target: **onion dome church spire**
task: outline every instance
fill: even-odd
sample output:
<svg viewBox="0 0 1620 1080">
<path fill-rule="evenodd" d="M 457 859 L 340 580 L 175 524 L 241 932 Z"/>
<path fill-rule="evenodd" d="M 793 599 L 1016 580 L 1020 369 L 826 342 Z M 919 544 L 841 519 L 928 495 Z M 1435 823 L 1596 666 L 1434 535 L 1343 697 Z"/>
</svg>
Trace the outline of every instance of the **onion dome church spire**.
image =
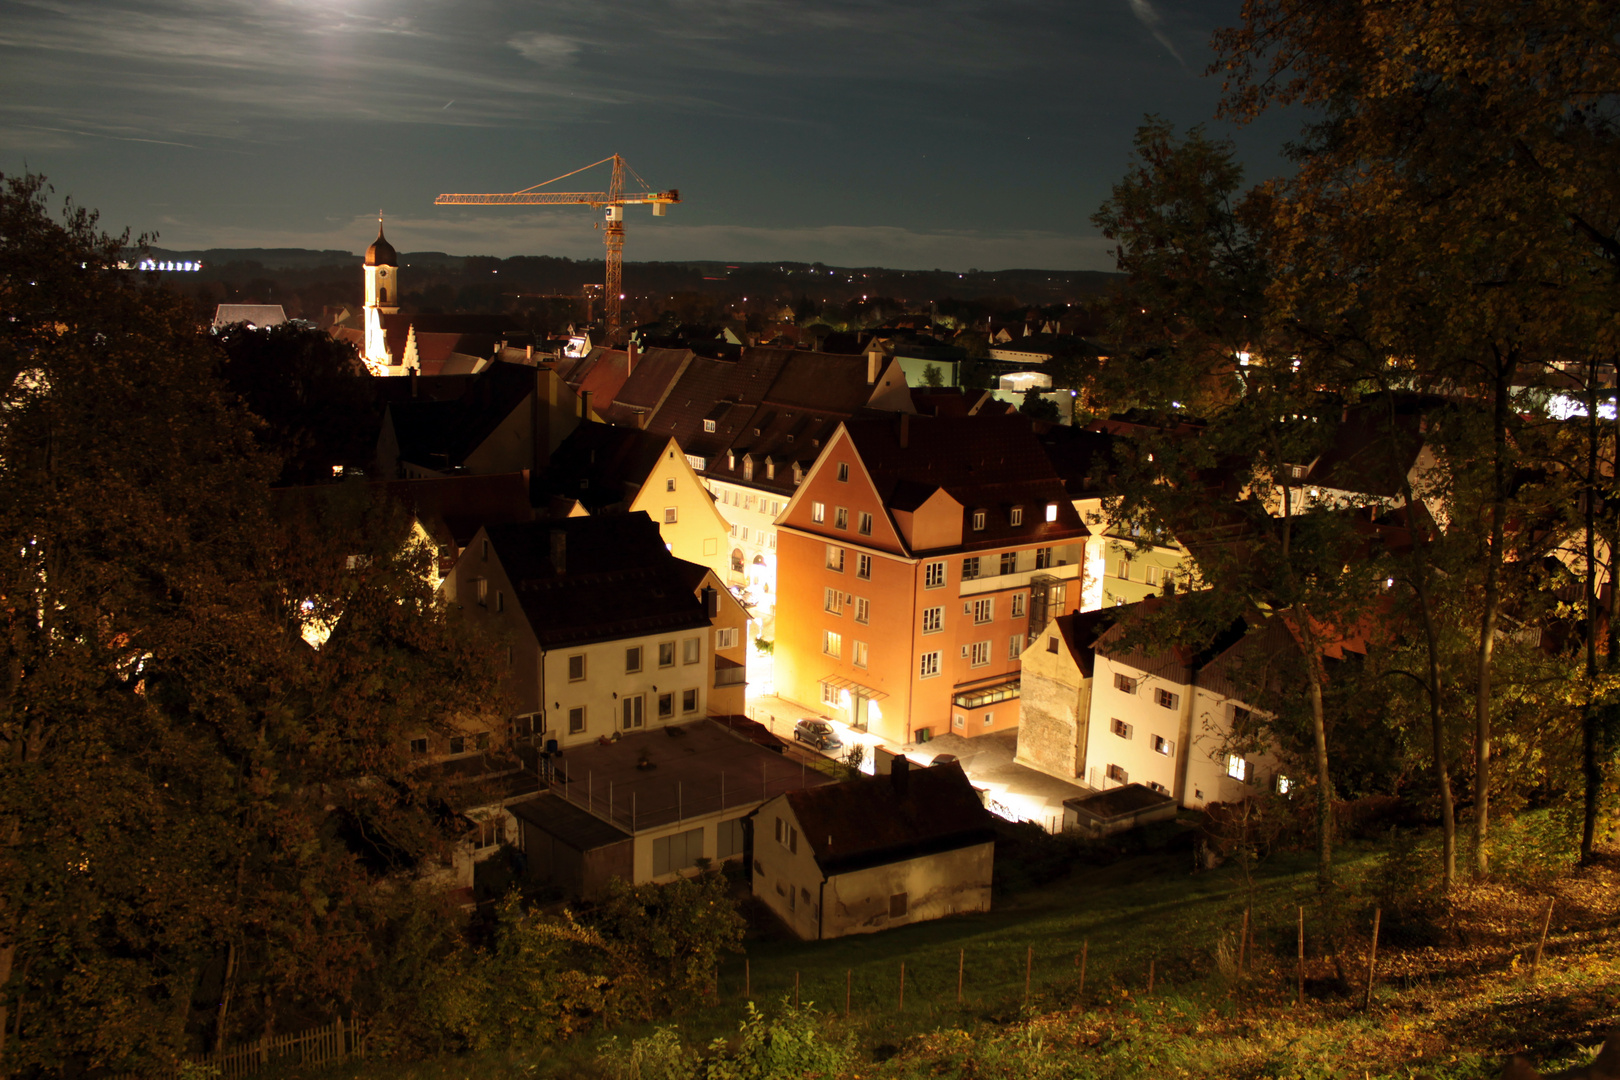
<svg viewBox="0 0 1620 1080">
<path fill-rule="evenodd" d="M 388 354 L 382 316 L 398 314 L 399 310 L 398 260 L 396 251 L 384 236 L 381 210 L 379 213 L 379 229 L 377 239 L 366 249 L 364 261 L 364 293 L 365 361 L 375 370 L 394 363 Z"/>
</svg>

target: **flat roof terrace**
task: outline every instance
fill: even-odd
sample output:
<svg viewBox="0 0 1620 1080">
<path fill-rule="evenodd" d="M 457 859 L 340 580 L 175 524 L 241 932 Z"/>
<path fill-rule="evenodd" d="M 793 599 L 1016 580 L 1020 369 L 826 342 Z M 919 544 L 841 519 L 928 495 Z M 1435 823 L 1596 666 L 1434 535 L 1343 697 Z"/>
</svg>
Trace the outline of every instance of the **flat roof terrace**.
<svg viewBox="0 0 1620 1080">
<path fill-rule="evenodd" d="M 751 808 L 784 792 L 820 786 L 835 781 L 821 771 L 762 747 L 709 720 L 623 736 L 616 741 L 572 747 L 554 761 L 551 792 L 630 833 L 644 831 L 735 808 Z"/>
</svg>

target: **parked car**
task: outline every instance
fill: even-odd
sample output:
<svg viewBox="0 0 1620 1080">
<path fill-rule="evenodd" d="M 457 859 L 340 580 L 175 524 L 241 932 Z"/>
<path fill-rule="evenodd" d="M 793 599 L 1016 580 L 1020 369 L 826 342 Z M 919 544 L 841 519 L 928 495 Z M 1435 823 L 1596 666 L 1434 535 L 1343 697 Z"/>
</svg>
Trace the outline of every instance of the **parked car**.
<svg viewBox="0 0 1620 1080">
<path fill-rule="evenodd" d="M 958 762 L 957 755 L 946 753 L 942 753 L 934 756 L 931 762 L 931 766 L 943 765 Z"/>
<path fill-rule="evenodd" d="M 829 721 L 817 719 L 805 719 L 797 722 L 794 729 L 794 738 L 822 751 L 830 752 L 842 749 L 843 743 Z"/>
</svg>

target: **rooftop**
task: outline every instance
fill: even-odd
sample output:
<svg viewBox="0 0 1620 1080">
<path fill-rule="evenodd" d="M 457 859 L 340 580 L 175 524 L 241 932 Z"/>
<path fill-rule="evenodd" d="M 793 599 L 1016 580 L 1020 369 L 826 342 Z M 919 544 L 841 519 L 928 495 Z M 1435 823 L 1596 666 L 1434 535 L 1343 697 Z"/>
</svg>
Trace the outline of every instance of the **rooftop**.
<svg viewBox="0 0 1620 1080">
<path fill-rule="evenodd" d="M 596 817 L 633 833 L 728 809 L 749 810 L 772 796 L 833 783 L 827 776 L 803 763 L 759 746 L 746 735 L 705 719 L 569 749 L 556 762 L 552 791 L 577 807 L 588 808 Z"/>
</svg>

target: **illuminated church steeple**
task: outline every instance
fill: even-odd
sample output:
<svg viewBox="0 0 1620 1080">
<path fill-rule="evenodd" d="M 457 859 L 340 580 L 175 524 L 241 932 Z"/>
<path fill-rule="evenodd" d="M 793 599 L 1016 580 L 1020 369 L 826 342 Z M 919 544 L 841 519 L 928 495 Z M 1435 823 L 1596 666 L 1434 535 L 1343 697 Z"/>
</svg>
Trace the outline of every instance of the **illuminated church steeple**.
<svg viewBox="0 0 1620 1080">
<path fill-rule="evenodd" d="M 392 314 L 398 312 L 398 265 L 396 251 L 383 234 L 382 215 L 379 211 L 379 235 L 365 252 L 365 306 L 378 308 L 384 313 Z"/>
<path fill-rule="evenodd" d="M 383 234 L 382 215 L 379 210 L 379 230 L 377 238 L 366 251 L 364 261 L 364 328 L 365 338 L 364 361 L 375 374 L 384 374 L 386 368 L 396 365 L 396 360 L 389 355 L 382 316 L 396 314 L 399 310 L 398 264 L 396 251 Z"/>
</svg>

